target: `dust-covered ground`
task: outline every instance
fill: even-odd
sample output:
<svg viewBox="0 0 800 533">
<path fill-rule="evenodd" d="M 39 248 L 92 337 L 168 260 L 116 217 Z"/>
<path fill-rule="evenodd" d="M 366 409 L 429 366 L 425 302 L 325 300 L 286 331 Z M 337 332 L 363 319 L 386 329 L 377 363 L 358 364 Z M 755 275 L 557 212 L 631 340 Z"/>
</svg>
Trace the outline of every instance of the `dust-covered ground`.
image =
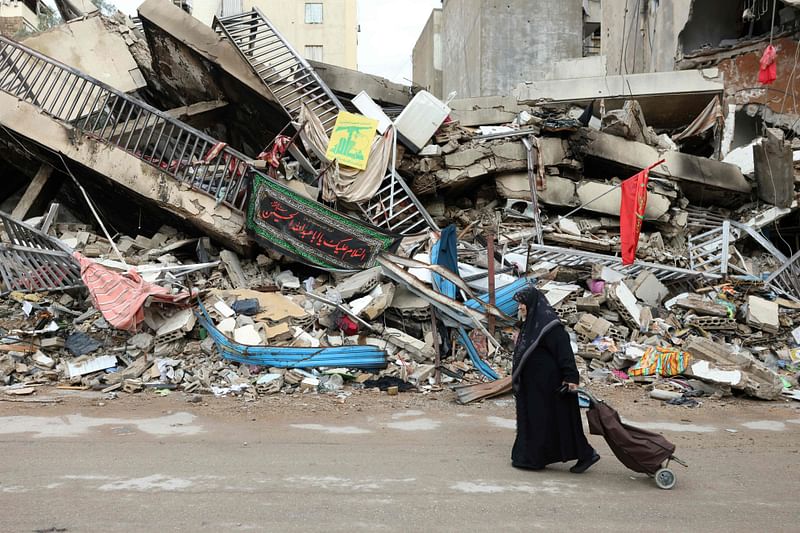
<svg viewBox="0 0 800 533">
<path fill-rule="evenodd" d="M 511 468 L 508 456 L 514 436 L 514 408 L 511 396 L 467 406 L 456 405 L 450 391 L 428 395 L 403 393 L 396 397 L 362 391 L 346 398 L 313 394 L 271 397 L 248 404 L 239 399 L 206 397 L 198 404 L 181 392 L 162 397 L 150 392 L 107 400 L 97 393 L 42 389 L 35 398 L 63 400 L 56 404 L 0 403 L 0 531 L 409 531 L 636 530 L 659 531 L 797 531 L 797 468 L 800 463 L 800 403 L 710 400 L 695 408 L 669 406 L 647 398 L 641 387 L 594 389 L 631 422 L 661 432 L 677 445 L 677 454 L 690 468 L 673 465 L 679 481 L 672 491 L 659 490 L 651 478 L 624 469 L 600 437 L 589 437 L 604 458 L 585 475 L 570 474 L 566 463 L 538 473 Z"/>
</svg>

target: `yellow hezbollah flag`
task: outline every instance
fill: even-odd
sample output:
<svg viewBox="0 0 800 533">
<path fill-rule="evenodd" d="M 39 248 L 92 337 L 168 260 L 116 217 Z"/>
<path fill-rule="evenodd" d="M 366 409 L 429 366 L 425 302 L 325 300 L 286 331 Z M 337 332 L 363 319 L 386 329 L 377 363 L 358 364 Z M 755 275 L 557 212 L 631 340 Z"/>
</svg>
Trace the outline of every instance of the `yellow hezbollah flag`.
<svg viewBox="0 0 800 533">
<path fill-rule="evenodd" d="M 341 111 L 338 116 L 332 131 L 326 154 L 327 159 L 332 160 L 336 159 L 341 164 L 361 170 L 366 168 L 372 144 L 379 121 L 359 115 Z"/>
</svg>

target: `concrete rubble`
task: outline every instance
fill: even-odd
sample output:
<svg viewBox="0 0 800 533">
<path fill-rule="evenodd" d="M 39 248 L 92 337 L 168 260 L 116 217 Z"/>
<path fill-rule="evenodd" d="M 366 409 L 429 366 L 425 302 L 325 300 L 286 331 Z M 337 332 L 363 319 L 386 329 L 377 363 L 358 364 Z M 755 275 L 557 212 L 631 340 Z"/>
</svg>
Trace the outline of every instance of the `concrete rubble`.
<svg viewBox="0 0 800 533">
<path fill-rule="evenodd" d="M 446 103 L 418 91 L 443 117 L 421 151 L 406 138 L 385 145 L 385 167 L 352 174 L 320 153 L 314 117 L 326 136 L 347 99 L 372 89 L 375 102 L 421 113 L 412 94 L 375 78 L 316 63 L 296 67 L 324 71 L 310 91 L 329 104 L 310 119 L 308 108 L 295 108 L 237 45 L 165 0 L 149 0 L 142 7 L 143 29 L 119 13 L 111 19 L 96 12 L 69 22 L 70 32 L 55 29 L 18 42 L 2 37 L 3 58 L 40 57 L 85 82 L 76 93 L 46 98 L 20 70 L 0 70 L 19 77 L 19 85 L 0 86 L 0 166 L 10 178 L 2 187 L 0 394 L 28 395 L 45 386 L 103 391 L 109 397 L 157 390 L 255 399 L 272 394 L 352 394 L 414 390 L 426 393 L 510 376 L 518 316 L 513 294 L 529 283 L 537 284 L 567 326 L 583 378 L 601 386 L 641 386 L 676 406 L 735 395 L 775 401 L 798 386 L 800 361 L 800 287 L 791 281 L 798 276 L 797 141 L 778 125 L 769 129 L 742 166 L 721 160 L 721 135 L 679 136 L 696 117 L 668 126 L 652 109 L 669 102 L 666 90 L 649 94 L 639 79 L 640 92 L 604 87 L 612 109 L 583 96 L 606 82 L 585 78 L 555 99 L 552 95 L 564 80 L 525 83 L 512 95 L 457 98 Z M 652 170 L 635 263 L 621 264 L 621 182 L 660 160 Z M 84 260 L 149 292 L 121 292 L 124 310 L 105 304 Z M 681 73 L 682 95 L 701 99 L 727 91 L 724 79 L 693 71 Z M 322 190 L 337 180 L 372 190 L 359 202 L 321 202 Z M 94 49 L 113 50 L 113 67 L 70 52 L 82 34 L 91 34 Z M 121 312 L 140 317 L 129 331 L 111 325 Z M 110 103 L 83 112 L 93 97 Z M 455 233 L 455 249 L 446 249 L 448 231 Z M 82 76 L 102 77 L 102 87 Z"/>
</svg>

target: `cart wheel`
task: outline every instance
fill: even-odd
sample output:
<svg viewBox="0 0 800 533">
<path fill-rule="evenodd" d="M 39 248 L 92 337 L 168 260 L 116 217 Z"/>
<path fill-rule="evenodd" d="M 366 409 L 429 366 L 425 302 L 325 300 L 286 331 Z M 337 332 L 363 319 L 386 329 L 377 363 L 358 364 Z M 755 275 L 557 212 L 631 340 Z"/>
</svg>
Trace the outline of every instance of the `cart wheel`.
<svg viewBox="0 0 800 533">
<path fill-rule="evenodd" d="M 676 483 L 676 477 L 674 473 L 671 469 L 667 468 L 662 468 L 657 471 L 654 477 L 656 483 L 659 488 L 666 490 L 672 489 Z"/>
</svg>

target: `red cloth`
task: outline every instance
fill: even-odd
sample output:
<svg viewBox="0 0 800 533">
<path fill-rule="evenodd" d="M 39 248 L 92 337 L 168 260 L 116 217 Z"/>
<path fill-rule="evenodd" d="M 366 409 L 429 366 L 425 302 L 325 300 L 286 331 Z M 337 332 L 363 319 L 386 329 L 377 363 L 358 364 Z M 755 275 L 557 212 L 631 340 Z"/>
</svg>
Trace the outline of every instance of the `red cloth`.
<svg viewBox="0 0 800 533">
<path fill-rule="evenodd" d="M 777 65 L 776 61 L 777 53 L 775 47 L 771 45 L 768 45 L 761 58 L 759 63 L 760 67 L 758 80 L 763 85 L 771 85 L 777 78 Z"/>
<path fill-rule="evenodd" d="M 203 162 L 205 164 L 209 164 L 227 147 L 227 143 L 223 142 L 217 142 L 207 153 L 204 157 Z"/>
<path fill-rule="evenodd" d="M 662 160 L 647 168 L 622 183 L 621 190 L 620 219 L 620 233 L 623 265 L 630 265 L 634 262 L 647 202 L 647 187 L 650 169 L 664 162 Z"/>
<path fill-rule="evenodd" d="M 279 168 L 282 157 L 288 149 L 292 142 L 290 137 L 283 135 L 278 135 L 274 140 L 271 149 L 263 151 L 258 155 L 257 159 L 264 160 L 271 166 L 275 168 Z"/>
<path fill-rule="evenodd" d="M 336 321 L 336 325 L 338 329 L 342 331 L 345 335 L 350 336 L 354 335 L 358 333 L 358 324 L 351 318 L 342 314 Z"/>
<path fill-rule="evenodd" d="M 173 295 L 168 289 L 144 281 L 132 267 L 127 274 L 122 274 L 112 271 L 76 252 L 74 256 L 80 264 L 82 280 L 88 289 L 95 308 L 99 310 L 109 324 L 118 329 L 130 331 L 136 331 L 138 327 L 144 320 L 144 304 L 151 296 L 155 300 L 167 303 L 176 303 L 189 297 L 188 293 Z"/>
</svg>

